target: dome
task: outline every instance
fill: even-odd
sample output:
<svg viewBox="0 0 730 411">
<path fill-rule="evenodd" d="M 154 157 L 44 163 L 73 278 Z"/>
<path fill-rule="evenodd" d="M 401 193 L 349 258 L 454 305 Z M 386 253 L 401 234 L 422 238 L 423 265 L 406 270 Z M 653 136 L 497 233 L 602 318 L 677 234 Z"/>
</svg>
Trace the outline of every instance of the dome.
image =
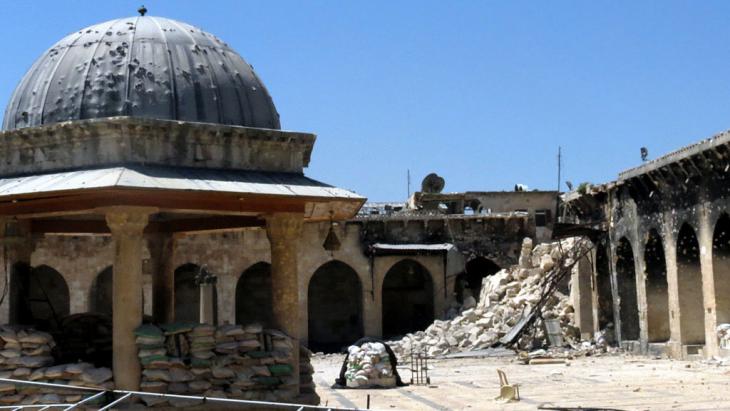
<svg viewBox="0 0 730 411">
<path fill-rule="evenodd" d="M 86 28 L 65 37 L 43 54 L 31 67 L 13 93 L 5 113 L 2 129 L 9 130 L 73 120 L 126 116 L 279 129 L 279 117 L 270 95 L 249 64 L 217 37 L 184 23 L 160 17 L 140 16 L 113 20 Z"/>
</svg>

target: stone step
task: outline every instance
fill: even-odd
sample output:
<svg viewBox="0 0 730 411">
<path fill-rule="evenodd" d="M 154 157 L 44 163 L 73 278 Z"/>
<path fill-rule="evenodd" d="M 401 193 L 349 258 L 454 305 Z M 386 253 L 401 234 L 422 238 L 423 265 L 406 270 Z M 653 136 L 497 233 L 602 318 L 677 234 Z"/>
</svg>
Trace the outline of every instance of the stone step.
<svg viewBox="0 0 730 411">
<path fill-rule="evenodd" d="M 641 345 L 639 341 L 633 340 L 623 340 L 620 345 L 625 351 L 631 353 L 636 354 L 640 354 L 641 352 Z"/>
<path fill-rule="evenodd" d="M 704 358 L 704 345 L 700 344 L 686 344 L 682 346 L 682 350 L 683 358 L 689 360 L 700 360 Z"/>
<path fill-rule="evenodd" d="M 648 346 L 648 355 L 657 356 L 668 355 L 667 348 L 667 343 L 659 343 L 653 342 L 655 343 L 649 343 Z"/>
</svg>

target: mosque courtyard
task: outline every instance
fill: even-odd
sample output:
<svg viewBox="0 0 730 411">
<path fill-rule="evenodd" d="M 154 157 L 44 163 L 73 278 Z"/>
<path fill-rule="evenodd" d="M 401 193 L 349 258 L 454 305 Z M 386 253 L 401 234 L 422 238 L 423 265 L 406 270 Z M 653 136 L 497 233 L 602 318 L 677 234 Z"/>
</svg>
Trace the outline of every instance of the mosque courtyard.
<svg viewBox="0 0 730 411">
<path fill-rule="evenodd" d="M 638 410 L 730 410 L 730 364 L 724 365 L 714 362 L 685 361 L 619 354 L 576 358 L 563 364 L 524 365 L 513 357 L 484 358 L 438 359 L 430 363 L 431 385 L 415 385 L 394 389 L 336 389 L 329 388 L 339 372 L 342 360 L 341 356 L 315 356 L 312 361 L 315 370 L 314 379 L 322 404 L 334 407 L 365 408 L 370 394 L 370 410 L 507 410 L 511 411 L 543 409 Z M 511 384 L 519 384 L 520 401 L 507 403 L 494 400 L 499 394 L 499 382 L 496 369 L 504 370 Z M 411 379 L 409 364 L 399 364 L 399 372 L 405 383 Z"/>
</svg>

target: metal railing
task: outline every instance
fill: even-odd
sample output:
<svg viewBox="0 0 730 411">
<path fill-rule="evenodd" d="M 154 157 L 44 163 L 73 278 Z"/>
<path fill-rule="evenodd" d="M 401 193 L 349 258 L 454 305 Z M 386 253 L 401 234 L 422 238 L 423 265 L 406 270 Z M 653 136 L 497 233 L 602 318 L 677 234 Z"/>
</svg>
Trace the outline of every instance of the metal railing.
<svg viewBox="0 0 730 411">
<path fill-rule="evenodd" d="M 119 397 L 102 406 L 97 411 L 104 411 L 134 398 L 142 398 L 146 397 L 176 399 L 195 401 L 200 401 L 204 404 L 216 404 L 240 407 L 244 409 L 254 407 L 258 409 L 267 408 L 281 410 L 312 411 L 316 410 L 337 411 L 363 411 L 365 409 L 307 405 L 264 401 L 244 400 L 212 397 L 157 393 L 138 391 L 114 390 L 106 390 L 94 388 L 41 382 L 0 378 L 0 383 L 41 387 L 68 390 L 75 390 L 93 394 L 75 403 L 33 404 L 0 406 L 0 410 L 37 410 L 41 411 L 50 410 L 74 410 L 85 404 L 108 395 L 115 395 Z"/>
</svg>

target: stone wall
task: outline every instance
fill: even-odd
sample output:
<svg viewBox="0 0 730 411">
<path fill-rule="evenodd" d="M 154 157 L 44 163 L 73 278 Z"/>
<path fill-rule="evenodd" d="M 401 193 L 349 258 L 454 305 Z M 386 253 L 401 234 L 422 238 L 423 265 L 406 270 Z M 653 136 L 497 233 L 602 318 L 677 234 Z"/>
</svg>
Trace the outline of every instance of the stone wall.
<svg viewBox="0 0 730 411">
<path fill-rule="evenodd" d="M 330 228 L 329 223 L 308 223 L 303 228 L 299 259 L 299 293 L 302 342 L 307 343 L 310 320 L 309 291 L 313 276 L 325 265 L 334 264 L 356 273 L 357 280 L 349 283 L 348 287 L 356 288 L 363 336 L 382 336 L 382 284 L 390 269 L 400 261 L 411 260 L 424 268 L 433 284 L 433 317 L 441 318 L 452 303 L 456 277 L 462 272 L 467 261 L 478 254 L 491 258 L 500 265 L 515 261 L 521 239 L 516 238 L 525 230 L 525 218 L 468 218 L 461 221 L 452 218 L 447 222 L 436 219 L 415 220 L 406 224 L 401 221 L 353 221 L 337 224 L 334 229 L 343 246 L 337 251 L 326 251 L 322 244 Z M 177 268 L 184 266 L 195 270 L 202 269 L 216 276 L 217 320 L 220 325 L 237 323 L 237 296 L 258 296 L 259 305 L 266 306 L 263 289 L 248 294 L 245 289 L 251 267 L 265 267 L 271 260 L 268 240 L 264 229 L 253 228 L 232 232 L 176 236 L 171 266 Z M 31 267 L 47 266 L 58 272 L 65 282 L 69 293 L 69 314 L 94 311 L 94 296 L 101 290 L 110 291 L 110 276 L 99 277 L 112 266 L 114 249 L 110 236 L 56 235 L 35 238 L 29 260 Z M 461 248 L 453 249 L 444 254 L 426 255 L 400 255 L 374 256 L 369 254 L 369 246 L 376 238 L 397 243 L 412 242 L 423 243 L 455 240 Z M 163 265 L 152 260 L 148 246 L 143 249 L 144 262 L 143 267 L 144 314 L 152 315 L 152 274 Z M 9 298 L 0 307 L 0 318 L 5 322 L 17 322 L 17 316 L 11 316 L 9 305 L 22 303 L 22 298 Z M 182 306 L 188 311 L 181 318 L 196 318 L 198 309 L 195 301 Z M 18 288 L 11 280 L 10 290 Z M 190 289 L 188 294 L 195 296 L 197 291 Z M 150 236 L 148 245 L 157 240 Z"/>
<path fill-rule="evenodd" d="M 0 175 L 6 176 L 19 174 L 55 171 L 85 167 L 116 166 L 123 164 L 141 164 L 219 169 L 253 170 L 301 173 L 304 167 L 308 166 L 315 138 L 312 134 L 242 127 L 123 117 L 83 120 L 0 132 L 0 156 L 5 159 L 0 166 Z"/>
</svg>

